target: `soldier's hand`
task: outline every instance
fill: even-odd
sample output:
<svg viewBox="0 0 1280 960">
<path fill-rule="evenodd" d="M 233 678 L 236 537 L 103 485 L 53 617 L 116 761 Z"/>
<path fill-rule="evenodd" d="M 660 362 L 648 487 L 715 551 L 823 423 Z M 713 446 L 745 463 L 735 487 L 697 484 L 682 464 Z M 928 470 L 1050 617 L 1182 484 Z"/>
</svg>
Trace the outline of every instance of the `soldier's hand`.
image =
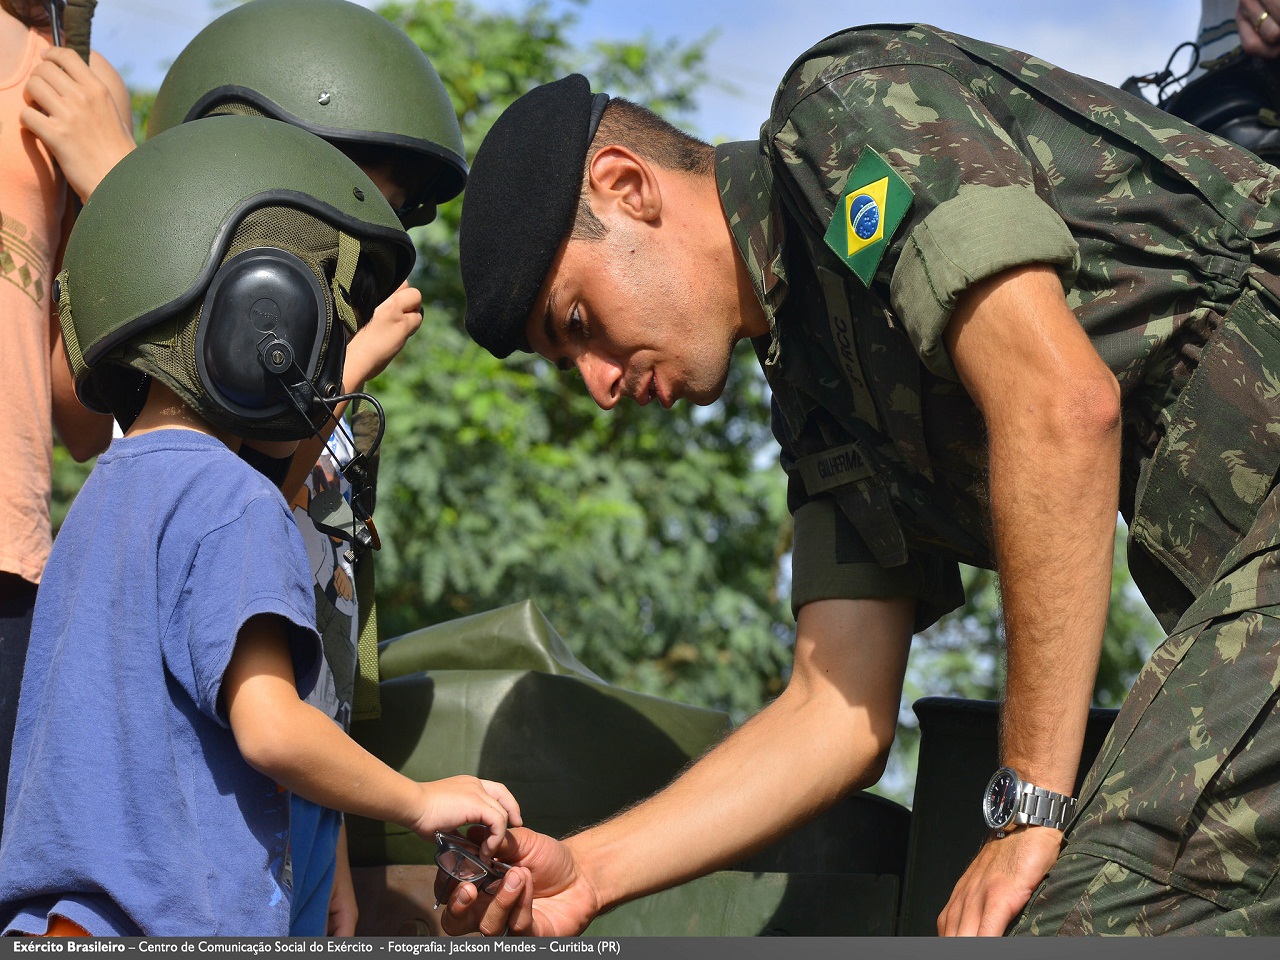
<svg viewBox="0 0 1280 960">
<path fill-rule="evenodd" d="M 452 935 L 479 932 L 487 936 L 503 935 L 572 936 L 581 933 L 599 911 L 599 901 L 593 886 L 581 870 L 568 844 L 528 829 L 516 828 L 508 831 L 494 856 L 512 866 L 500 888 L 488 894 L 478 891 L 473 884 L 463 883 L 453 891 L 441 916 L 441 929 Z M 446 893 L 446 877 L 440 873 L 436 883 L 436 896 Z"/>
<path fill-rule="evenodd" d="M 1276 22 L 1280 15 L 1280 0 L 1240 0 L 1237 9 L 1236 19 L 1241 45 L 1247 54 L 1268 58 L 1280 57 L 1280 22 Z"/>
<path fill-rule="evenodd" d="M 993 838 L 986 843 L 959 881 L 938 920 L 938 933 L 945 936 L 1000 936 L 1023 907 L 1055 861 L 1061 849 L 1062 832 L 1048 827 L 1022 827 L 1000 839 Z"/>
</svg>

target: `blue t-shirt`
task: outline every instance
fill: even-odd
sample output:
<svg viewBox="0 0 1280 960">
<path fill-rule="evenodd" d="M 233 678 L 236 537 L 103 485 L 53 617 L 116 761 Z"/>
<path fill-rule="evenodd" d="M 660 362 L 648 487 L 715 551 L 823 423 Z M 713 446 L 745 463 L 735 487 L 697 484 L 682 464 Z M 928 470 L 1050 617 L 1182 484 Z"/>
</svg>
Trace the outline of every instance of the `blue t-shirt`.
<svg viewBox="0 0 1280 960">
<path fill-rule="evenodd" d="M 219 695 L 240 627 L 254 614 L 276 614 L 287 621 L 300 693 L 314 682 L 317 648 L 312 581 L 304 547 L 280 492 L 215 438 L 184 430 L 165 430 L 116 441 L 100 458 L 60 530 L 40 587 L 21 694 L 0 857 L 0 919 L 7 931 L 43 932 L 50 911 L 65 916 L 95 934 L 278 936 L 289 929 L 291 883 L 288 862 L 289 794 L 245 763 L 237 748 Z"/>
</svg>

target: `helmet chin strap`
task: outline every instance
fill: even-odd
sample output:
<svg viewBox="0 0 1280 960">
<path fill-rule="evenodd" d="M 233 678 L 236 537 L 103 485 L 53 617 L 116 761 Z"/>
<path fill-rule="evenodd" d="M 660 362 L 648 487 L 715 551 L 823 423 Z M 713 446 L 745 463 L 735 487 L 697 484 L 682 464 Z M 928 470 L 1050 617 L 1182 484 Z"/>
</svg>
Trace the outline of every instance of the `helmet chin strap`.
<svg viewBox="0 0 1280 960">
<path fill-rule="evenodd" d="M 343 434 L 355 450 L 355 444 L 336 410 L 338 403 L 359 399 L 367 401 L 375 410 L 378 420 L 377 432 L 368 452 L 359 451 L 339 470 L 351 487 L 351 500 L 349 504 L 337 489 L 321 492 L 312 498 L 308 513 L 318 529 L 362 549 L 379 550 L 381 543 L 369 507 L 372 495 L 369 460 L 379 447 L 385 431 L 385 414 L 379 402 L 367 393 L 357 392 L 339 395 L 329 398 L 321 397 L 296 363 L 288 344 L 269 334 L 258 343 L 258 353 L 263 366 L 279 379 L 289 402 L 311 427 L 313 435 L 324 443 L 328 438 L 313 423 L 311 412 L 317 403 L 329 413 L 326 422 L 333 421 L 335 429 Z"/>
<path fill-rule="evenodd" d="M 62 19 L 62 13 L 67 0 L 43 0 L 43 5 L 49 14 L 51 27 L 52 41 L 54 46 L 63 46 Z"/>
</svg>

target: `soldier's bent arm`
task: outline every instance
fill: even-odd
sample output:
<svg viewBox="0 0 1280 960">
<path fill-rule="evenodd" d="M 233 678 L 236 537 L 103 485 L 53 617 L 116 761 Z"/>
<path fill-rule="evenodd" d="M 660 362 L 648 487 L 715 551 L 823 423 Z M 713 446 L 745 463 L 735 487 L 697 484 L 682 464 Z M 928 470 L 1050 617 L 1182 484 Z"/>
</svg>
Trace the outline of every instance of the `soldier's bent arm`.
<svg viewBox="0 0 1280 960">
<path fill-rule="evenodd" d="M 986 422 L 992 523 L 1007 630 L 1008 680 L 1002 727 L 1002 760 L 1025 780 L 1069 796 L 1073 791 L 1109 601 L 1119 483 L 1120 399 L 1119 387 L 1065 302 L 1059 277 L 1048 267 L 1031 266 L 1008 271 L 972 288 L 954 313 L 945 334 L 955 367 Z M 939 922 L 940 933 L 999 934 L 1023 905 L 1056 856 L 1062 833 L 1047 827 L 1023 827 L 988 843 L 962 878 Z"/>
<path fill-rule="evenodd" d="M 798 615 L 794 671 L 785 691 L 663 791 L 624 814 L 570 840 L 576 858 L 601 892 L 603 909 L 729 865 L 822 811 L 851 789 L 878 781 L 893 740 L 914 614 L 913 601 L 899 600 L 824 600 L 805 605 Z M 651 855 L 674 841 L 680 850 L 678 857 Z"/>
</svg>

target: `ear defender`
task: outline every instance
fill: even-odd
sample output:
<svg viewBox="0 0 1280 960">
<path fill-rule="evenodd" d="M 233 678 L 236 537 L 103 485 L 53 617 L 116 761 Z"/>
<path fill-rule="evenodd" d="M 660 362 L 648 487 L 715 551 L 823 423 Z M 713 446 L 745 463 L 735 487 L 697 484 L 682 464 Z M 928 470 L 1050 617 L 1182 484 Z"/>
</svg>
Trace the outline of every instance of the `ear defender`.
<svg viewBox="0 0 1280 960">
<path fill-rule="evenodd" d="M 302 379 L 314 385 L 316 393 L 325 398 L 339 393 L 346 338 L 336 323 L 326 349 L 325 337 L 329 314 L 327 295 L 313 271 L 297 256 L 283 249 L 259 246 L 237 254 L 220 267 L 208 289 L 196 335 L 195 356 L 199 376 L 210 397 L 232 415 L 251 422 L 266 421 L 298 406 L 287 395 L 287 384 Z"/>
</svg>

